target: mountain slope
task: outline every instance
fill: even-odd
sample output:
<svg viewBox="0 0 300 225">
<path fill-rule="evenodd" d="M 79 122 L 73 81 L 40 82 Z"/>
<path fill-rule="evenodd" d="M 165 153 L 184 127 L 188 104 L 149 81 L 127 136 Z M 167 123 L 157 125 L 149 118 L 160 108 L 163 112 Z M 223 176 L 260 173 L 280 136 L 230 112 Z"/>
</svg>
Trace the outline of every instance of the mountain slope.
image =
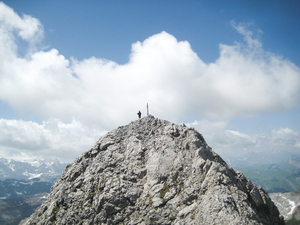
<svg viewBox="0 0 300 225">
<path fill-rule="evenodd" d="M 73 164 L 66 167 L 62 175 L 53 187 L 49 195 L 31 217 L 20 224 L 180 224 L 284 224 L 275 205 L 264 190 L 245 178 L 243 174 L 232 169 L 207 145 L 202 135 L 192 128 L 177 125 L 148 116 L 116 129 L 101 137 L 91 149 L 78 157 Z"/>
<path fill-rule="evenodd" d="M 287 225 L 293 225 L 300 224 L 300 192 L 291 192 L 287 193 L 271 193 L 270 196 L 280 211 L 282 215 L 283 215 Z"/>
</svg>

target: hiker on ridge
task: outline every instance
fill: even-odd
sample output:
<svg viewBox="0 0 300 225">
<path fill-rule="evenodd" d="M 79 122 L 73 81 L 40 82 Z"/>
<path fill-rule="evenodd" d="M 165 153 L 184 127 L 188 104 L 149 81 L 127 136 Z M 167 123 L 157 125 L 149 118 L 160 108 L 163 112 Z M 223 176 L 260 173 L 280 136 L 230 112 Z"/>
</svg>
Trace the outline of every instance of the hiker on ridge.
<svg viewBox="0 0 300 225">
<path fill-rule="evenodd" d="M 140 110 L 137 114 L 140 120 L 141 116 L 141 114 Z"/>
</svg>

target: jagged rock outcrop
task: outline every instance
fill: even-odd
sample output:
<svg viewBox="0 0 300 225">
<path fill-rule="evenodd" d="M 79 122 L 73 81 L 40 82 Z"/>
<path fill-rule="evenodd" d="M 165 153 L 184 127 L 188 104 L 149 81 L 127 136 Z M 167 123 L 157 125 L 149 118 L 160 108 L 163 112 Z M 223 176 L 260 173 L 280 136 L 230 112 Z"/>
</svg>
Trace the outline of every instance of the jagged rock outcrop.
<svg viewBox="0 0 300 225">
<path fill-rule="evenodd" d="M 270 224 L 274 225 L 284 224 L 283 219 L 279 217 L 279 213 L 276 207 L 264 190 L 245 178 L 243 174 L 229 167 L 207 144 L 201 134 L 192 128 L 147 116 L 112 131 L 101 137 L 91 149 L 78 157 L 72 165 L 68 165 L 61 176 L 51 190 L 50 194 L 32 216 L 21 224 L 175 224 L 180 225 L 191 224 Z"/>
</svg>

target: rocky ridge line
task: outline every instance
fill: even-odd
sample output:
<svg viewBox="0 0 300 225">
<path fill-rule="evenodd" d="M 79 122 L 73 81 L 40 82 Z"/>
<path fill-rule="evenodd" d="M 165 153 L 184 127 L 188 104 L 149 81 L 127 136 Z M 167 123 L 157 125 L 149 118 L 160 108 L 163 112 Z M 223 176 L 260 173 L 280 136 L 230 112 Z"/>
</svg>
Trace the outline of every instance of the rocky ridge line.
<svg viewBox="0 0 300 225">
<path fill-rule="evenodd" d="M 148 116 L 111 131 L 100 138 L 92 148 L 78 157 L 73 164 L 66 167 L 62 175 L 51 189 L 51 193 L 31 217 L 21 222 L 20 224 L 139 224 L 175 224 L 179 225 L 188 224 L 261 224 L 280 225 L 284 223 L 276 207 L 264 190 L 245 178 L 243 174 L 234 170 L 225 163 L 220 156 L 211 150 L 200 133 L 195 130 L 184 125 L 178 125 L 152 117 Z"/>
</svg>

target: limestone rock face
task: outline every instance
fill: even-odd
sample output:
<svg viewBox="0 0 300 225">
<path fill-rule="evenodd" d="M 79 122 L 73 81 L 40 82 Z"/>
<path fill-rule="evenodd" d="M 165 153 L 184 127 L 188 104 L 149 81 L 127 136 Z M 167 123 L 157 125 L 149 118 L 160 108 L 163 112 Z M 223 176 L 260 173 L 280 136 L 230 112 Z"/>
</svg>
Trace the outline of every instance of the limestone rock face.
<svg viewBox="0 0 300 225">
<path fill-rule="evenodd" d="M 62 175 L 51 189 L 51 193 L 31 217 L 21 222 L 21 224 L 138 224 L 175 224 L 179 225 L 206 224 L 267 224 L 274 225 L 284 224 L 275 205 L 264 190 L 245 178 L 243 174 L 234 170 L 223 161 L 220 156 L 211 150 L 200 133 L 195 130 L 184 125 L 178 125 L 152 117 L 148 116 L 112 131 L 101 137 L 90 150 L 80 155 L 72 164 L 67 166 Z"/>
</svg>

